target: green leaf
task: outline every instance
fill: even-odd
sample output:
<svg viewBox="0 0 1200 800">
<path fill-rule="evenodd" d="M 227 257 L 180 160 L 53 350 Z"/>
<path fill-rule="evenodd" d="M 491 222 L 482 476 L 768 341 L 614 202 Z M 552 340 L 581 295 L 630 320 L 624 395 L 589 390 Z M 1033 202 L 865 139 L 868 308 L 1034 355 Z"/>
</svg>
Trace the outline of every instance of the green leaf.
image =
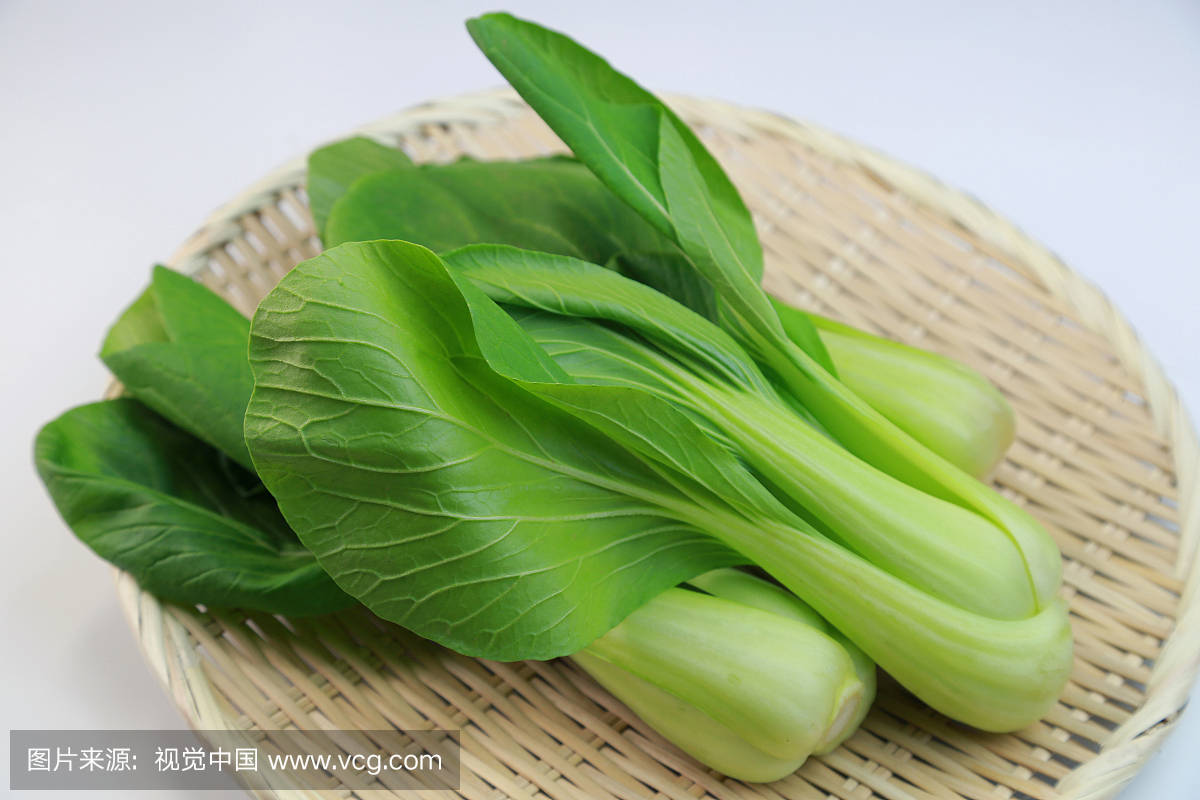
<svg viewBox="0 0 1200 800">
<path fill-rule="evenodd" d="M 605 266 L 640 283 L 647 285 L 710 321 L 715 323 L 719 322 L 719 305 L 716 292 L 711 283 L 696 271 L 686 256 L 677 250 L 650 252 L 624 252 L 617 255 Z"/>
<path fill-rule="evenodd" d="M 151 286 L 136 300 L 111 329 L 101 351 L 101 358 L 130 394 L 189 433 L 227 454 L 242 466 L 253 469 L 242 432 L 245 409 L 254 385 L 246 355 L 250 323 L 226 302 L 194 280 L 161 266 L 154 269 Z"/>
<path fill-rule="evenodd" d="M 595 175 L 658 230 L 678 244 L 699 273 L 713 283 L 719 296 L 740 316 L 778 337 L 783 333 L 760 287 L 763 267 L 762 252 L 749 211 L 726 174 L 692 131 L 663 103 L 603 60 L 567 37 L 506 14 L 488 14 L 466 23 L 477 44 L 510 83 Z M 831 374 L 837 373 L 814 330 L 798 343 Z"/>
<path fill-rule="evenodd" d="M 349 241 L 396 239 L 417 243 L 439 253 L 472 244 L 494 243 L 569 256 L 612 267 L 671 296 L 710 319 L 717 320 L 712 286 L 692 269 L 670 239 L 655 231 L 637 212 L 619 199 L 576 159 L 560 156 L 515 162 L 478 162 L 466 158 L 448 165 L 428 164 L 413 168 L 372 170 L 376 163 L 365 157 L 352 164 L 358 171 L 345 175 L 339 183 L 313 171 L 323 166 L 317 155 L 357 149 L 345 143 L 320 150 L 310 160 L 310 185 L 326 186 L 319 204 L 314 200 L 314 214 L 319 216 L 326 248 Z"/>
<path fill-rule="evenodd" d="M 714 292 L 709 282 L 697 273 L 671 240 L 657 232 L 574 158 L 553 157 L 519 162 L 480 162 L 464 160 L 447 165 L 430 164 L 414 169 L 383 171 L 361 177 L 334 203 L 323 238 L 328 248 L 347 241 L 397 239 L 416 243 L 440 253 L 471 244 L 494 243 L 572 257 L 611 267 L 672 297 L 714 322 L 717 318 Z"/>
<path fill-rule="evenodd" d="M 676 240 L 700 273 L 712 284 L 729 317 L 728 324 L 740 338 L 761 337 L 771 341 L 783 340 L 787 335 L 761 284 L 761 249 L 749 218 L 733 215 L 706 190 L 692 152 L 674 126 L 664 117 L 660 122 L 660 160 L 662 182 L 667 204 L 676 226 Z M 790 339 L 832 375 L 837 375 L 817 331 L 805 317 L 791 321 Z"/>
<path fill-rule="evenodd" d="M 63 517 L 79 538 L 101 557 L 131 573 L 141 587 L 161 597 L 181 603 L 200 603 L 216 607 L 238 607 L 290 615 L 328 613 L 356 603 L 338 588 L 290 530 L 270 495 L 256 478 L 207 445 L 181 431 L 133 399 L 125 398 L 86 405 L 69 411 L 43 428 L 35 444 L 35 459 L 39 473 Z"/>
<path fill-rule="evenodd" d="M 769 311 L 769 304 L 760 286 L 762 275 L 762 251 L 748 211 L 740 203 L 736 206 L 711 190 L 696 158 L 690 130 L 668 117 L 665 111 L 659 117 L 659 150 L 657 158 L 665 203 L 674 225 L 675 240 L 690 258 L 698 271 L 713 283 L 719 296 L 744 315 L 749 308 L 767 327 L 780 328 L 779 323 Z"/>
<path fill-rule="evenodd" d="M 657 181 L 655 130 L 644 122 L 656 119 L 659 102 L 628 78 L 612 70 L 604 60 L 561 35 L 505 14 L 491 14 L 467 21 L 467 28 L 478 46 L 517 91 L 558 134 L 579 159 L 666 236 L 671 236 L 671 226 Z M 599 114 L 607 118 L 605 127 L 593 125 L 592 119 Z"/>
<path fill-rule="evenodd" d="M 455 280 L 436 257 L 419 247 L 401 242 L 349 243 L 296 267 L 264 300 L 255 316 L 250 349 L 257 386 L 246 417 L 246 435 L 261 476 L 295 530 L 339 584 L 382 616 L 462 652 L 501 659 L 546 658 L 577 651 L 662 590 L 715 566 L 743 560 L 684 519 L 704 514 L 656 464 L 636 456 L 564 409 L 580 387 L 555 383 L 538 384 L 566 393 L 553 404 L 522 387 L 555 377 L 519 338 L 505 345 L 510 333 L 494 315 L 480 324 Z M 490 353 L 491 361 L 520 380 L 497 373 L 479 346 L 478 334 L 489 349 L 509 347 L 507 356 Z"/>
<path fill-rule="evenodd" d="M 467 21 L 467 29 L 483 52 L 511 84 L 591 171 L 662 233 L 672 238 L 674 226 L 667 209 L 658 167 L 658 128 L 660 115 L 670 119 L 693 152 L 707 186 L 732 213 L 749 216 L 736 190 L 716 161 L 684 123 L 660 101 L 629 78 L 613 69 L 606 61 L 565 36 L 507 14 L 489 14 Z"/>
<path fill-rule="evenodd" d="M 630 332 L 603 325 L 586 318 L 566 316 L 514 306 L 505 306 L 508 315 L 576 382 L 594 385 L 624 386 L 641 389 L 664 399 L 683 411 L 712 438 L 732 453 L 736 449 L 733 443 L 703 415 L 704 408 L 671 377 L 681 367 L 667 356 L 630 336 Z"/>
<path fill-rule="evenodd" d="M 327 227 L 326 246 L 377 239 L 399 239 L 420 244 L 438 252 L 480 242 L 511 244 L 523 248 L 563 254 L 602 264 L 618 252 L 670 248 L 671 244 L 603 186 L 585 167 L 572 159 L 558 157 L 518 162 L 478 162 L 465 159 L 448 165 L 424 165 L 416 169 L 379 172 L 359 178 L 334 205 Z"/>
<path fill-rule="evenodd" d="M 632 329 L 676 357 L 697 364 L 715 378 L 735 386 L 773 394 L 769 383 L 735 340 L 696 313 L 650 287 L 606 269 L 568 257 L 520 250 L 502 245 L 472 245 L 443 255 L 446 264 L 478 285 L 491 299 L 499 303 L 538 309 L 561 315 L 604 319 Z"/>
<path fill-rule="evenodd" d="M 157 302 L 152 288 L 147 288 L 122 315 L 109 331 L 100 354 L 101 358 L 142 344 L 170 341 L 170 335 L 164 327 L 162 319 L 158 312 Z"/>
<path fill-rule="evenodd" d="M 874 564 L 937 597 L 983 615 L 1018 620 L 1038 610 L 1021 556 L 1004 531 L 983 517 L 919 491 L 861 462 L 797 417 L 735 342 L 719 328 L 652 289 L 597 266 L 569 258 L 493 245 L 475 245 L 445 255 L 446 263 L 497 302 L 563 315 L 601 320 L 606 324 L 548 322 L 522 315 L 521 325 L 575 381 L 633 388 L 657 395 L 705 431 L 718 431 L 714 439 L 755 470 L 778 496 Z M 721 486 L 721 478 L 712 474 L 694 475 L 708 486 Z M 682 434 L 663 431 L 646 435 L 659 443 Z M 744 488 L 723 488 L 724 498 L 751 494 Z M 666 412 L 655 411 L 650 416 L 664 419 Z"/>
<path fill-rule="evenodd" d="M 401 151 L 364 137 L 355 137 L 320 148 L 309 155 L 306 187 L 315 227 L 327 247 L 326 227 L 331 208 L 336 200 L 343 195 L 355 180 L 365 175 L 386 170 L 413 168 L 412 161 Z"/>
</svg>

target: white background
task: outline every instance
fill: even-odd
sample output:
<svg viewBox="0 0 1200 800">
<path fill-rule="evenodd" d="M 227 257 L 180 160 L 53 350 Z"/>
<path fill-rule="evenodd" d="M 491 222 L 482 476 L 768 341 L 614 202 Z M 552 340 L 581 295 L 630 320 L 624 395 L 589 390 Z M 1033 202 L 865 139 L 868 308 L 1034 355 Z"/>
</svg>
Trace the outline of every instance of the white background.
<svg viewBox="0 0 1200 800">
<path fill-rule="evenodd" d="M 143 664 L 116 606 L 108 569 L 64 529 L 31 468 L 31 442 L 39 426 L 71 406 L 97 399 L 108 379 L 95 354 L 107 326 L 144 285 L 153 263 L 167 258 L 208 212 L 274 166 L 354 126 L 433 97 L 491 87 L 503 81 L 470 42 L 461 21 L 495 7 L 482 2 L 176 2 L 0 0 L 0 398 L 0 627 L 0 728 L 172 728 L 180 721 Z M 1197 240 L 1200 185 L 1200 6 L 1194 0 L 898 2 L 661 2 L 509 2 L 506 9 L 571 34 L 653 89 L 708 96 L 810 119 L 920 167 L 996 207 L 1104 289 L 1140 331 L 1194 410 L 1200 394 Z M 1126 800 L 1193 800 L 1200 795 L 1200 713 L 1191 711 L 1147 770 L 1121 795 Z"/>
</svg>

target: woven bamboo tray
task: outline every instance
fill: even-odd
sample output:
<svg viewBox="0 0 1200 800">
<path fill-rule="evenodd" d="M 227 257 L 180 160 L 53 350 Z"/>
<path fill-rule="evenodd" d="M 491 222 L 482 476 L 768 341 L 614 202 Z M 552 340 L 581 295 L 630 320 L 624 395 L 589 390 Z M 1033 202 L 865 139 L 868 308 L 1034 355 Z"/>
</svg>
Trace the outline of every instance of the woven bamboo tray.
<svg viewBox="0 0 1200 800">
<path fill-rule="evenodd" d="M 996 489 L 1033 513 L 1050 530 L 1065 557 L 1065 593 L 1071 604 L 1077 658 L 1071 682 L 1057 707 L 1042 722 L 1013 735 L 987 735 L 933 713 L 884 676 L 878 702 L 863 726 L 844 746 L 773 785 L 747 785 L 712 773 L 676 750 L 568 661 L 499 663 L 461 657 L 358 610 L 306 620 L 203 611 L 162 603 L 119 574 L 118 593 L 145 657 L 191 727 L 200 730 L 301 728 L 462 730 L 462 797 L 572 800 L 866 798 L 1108 798 L 1129 781 L 1170 731 L 1197 673 L 1200 633 L 1193 562 L 1200 530 L 1196 509 L 1197 445 L 1186 414 L 1154 360 L 1101 293 L 995 213 L 917 171 L 808 124 L 713 102 L 667 98 L 725 166 L 755 215 L 766 253 L 766 287 L 784 300 L 886 336 L 956 357 L 999 385 L 1018 413 L 1018 439 L 994 477 Z M 173 259 L 174 268 L 194 275 L 247 313 L 286 270 L 321 251 L 306 207 L 303 157 L 264 178 L 213 215 Z M 510 92 L 491 92 L 430 103 L 355 131 L 401 148 L 418 161 L 524 158 L 565 150 L 539 119 Z M 331 776 L 326 787 L 296 796 L 346 796 Z"/>
</svg>

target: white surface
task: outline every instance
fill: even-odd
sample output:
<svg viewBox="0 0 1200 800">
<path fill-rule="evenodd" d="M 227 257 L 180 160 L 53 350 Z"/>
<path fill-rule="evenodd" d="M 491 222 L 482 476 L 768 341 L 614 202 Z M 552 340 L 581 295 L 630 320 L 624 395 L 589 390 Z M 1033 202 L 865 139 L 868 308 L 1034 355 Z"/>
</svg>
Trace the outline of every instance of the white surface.
<svg viewBox="0 0 1200 800">
<path fill-rule="evenodd" d="M 115 2 L 7 2 L 0 3 L 0 258 L 2 414 L 0 595 L 3 599 L 0 720 L 4 728 L 170 728 L 179 719 L 144 667 L 117 609 L 108 570 L 63 527 L 29 465 L 36 428 L 69 407 L 98 398 L 107 375 L 94 356 L 107 325 L 144 285 L 153 262 L 166 259 L 211 209 L 277 164 L 358 124 L 432 97 L 486 88 L 503 82 L 469 40 L 461 21 L 495 6 L 481 2 Z M 811 119 L 962 186 L 1014 220 L 1112 296 L 1153 349 L 1193 410 L 1200 392 L 1196 219 L 1200 201 L 1200 6 L 1183 2 L 792 2 L 639 2 L 510 2 L 507 9 L 572 34 L 649 87 L 727 100 Z M 1123 794 L 1124 800 L 1194 800 L 1200 792 L 1200 713 L 1187 713 L 1162 752 Z"/>
</svg>

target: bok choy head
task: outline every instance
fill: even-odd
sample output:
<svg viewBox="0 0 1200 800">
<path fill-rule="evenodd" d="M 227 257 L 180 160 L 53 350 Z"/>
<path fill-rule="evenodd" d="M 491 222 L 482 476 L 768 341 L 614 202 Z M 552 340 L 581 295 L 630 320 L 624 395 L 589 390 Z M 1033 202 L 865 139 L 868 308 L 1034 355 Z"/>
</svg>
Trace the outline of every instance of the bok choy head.
<svg viewBox="0 0 1200 800">
<path fill-rule="evenodd" d="M 927 702 L 956 718 L 990 730 L 1010 730 L 1038 719 L 1056 698 L 1070 669 L 1071 641 L 1063 603 L 1053 602 L 1026 620 L 996 620 L 950 605 L 896 578 L 824 537 L 786 508 L 733 456 L 678 408 L 642 388 L 577 383 L 475 284 L 423 248 L 400 242 L 347 243 L 293 269 L 263 301 L 253 321 L 249 354 L 256 385 L 246 417 L 246 439 L 256 467 L 295 531 L 339 584 L 382 616 L 466 653 L 500 659 L 547 658 L 581 649 L 664 589 L 714 567 L 749 561 L 761 564 Z"/>
</svg>

